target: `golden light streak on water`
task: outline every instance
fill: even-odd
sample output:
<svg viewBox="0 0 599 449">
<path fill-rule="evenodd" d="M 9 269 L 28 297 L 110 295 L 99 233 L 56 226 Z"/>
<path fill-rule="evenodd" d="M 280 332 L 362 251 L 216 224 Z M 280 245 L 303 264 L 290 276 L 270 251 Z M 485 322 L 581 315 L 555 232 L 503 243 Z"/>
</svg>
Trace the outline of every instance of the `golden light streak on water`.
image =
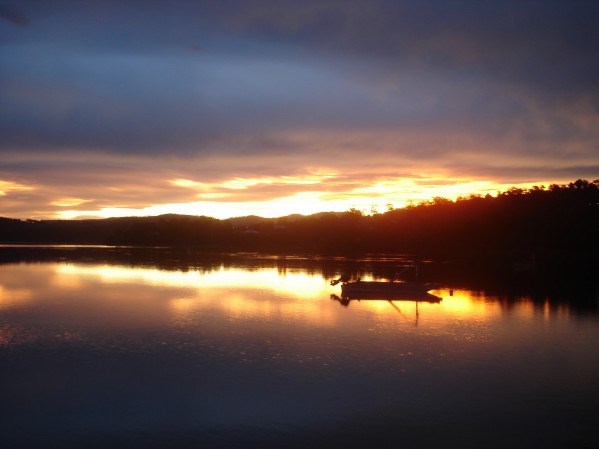
<svg viewBox="0 0 599 449">
<path fill-rule="evenodd" d="M 183 272 L 177 271 L 163 271 L 155 269 L 119 267 L 112 266 L 60 265 L 56 267 L 56 273 L 66 278 L 62 282 L 67 286 L 70 278 L 78 279 L 80 277 L 94 278 L 105 283 L 138 283 L 149 286 L 180 287 L 191 289 L 189 296 L 179 296 L 169 301 L 169 306 L 176 319 L 185 319 L 185 315 L 207 309 L 225 311 L 226 315 L 234 319 L 259 318 L 263 320 L 303 321 L 320 326 L 333 326 L 337 321 L 337 314 L 321 307 L 319 302 L 330 295 L 329 287 L 321 276 L 289 271 L 282 275 L 276 268 L 263 268 L 252 271 L 220 268 L 214 271 L 203 273 L 196 271 Z M 248 296 L 246 289 L 257 291 Z M 301 307 L 296 306 L 297 301 L 301 301 Z"/>
<path fill-rule="evenodd" d="M 56 267 L 56 275 L 65 277 L 67 283 L 70 277 L 80 276 L 97 278 L 100 282 L 115 283 L 123 283 L 140 282 L 151 285 L 158 286 L 171 286 L 186 287 L 197 286 L 200 279 L 200 273 L 193 271 L 186 272 L 178 271 L 163 271 L 156 269 L 138 268 L 122 267 L 110 265 L 105 265 L 91 266 L 85 265 L 65 264 Z"/>
<path fill-rule="evenodd" d="M 94 266 L 68 264 L 56 266 L 56 274 L 65 276 L 64 283 L 72 282 L 68 277 L 79 276 L 97 277 L 100 281 L 113 283 L 118 282 L 142 282 L 149 285 L 193 288 L 224 287 L 228 288 L 239 287 L 270 290 L 309 300 L 322 298 L 323 294 L 328 294 L 327 284 L 321 276 L 309 275 L 304 273 L 288 271 L 282 276 L 276 268 L 262 268 L 251 271 L 222 267 L 217 270 L 208 272 L 192 271 L 185 272 L 179 271 L 167 271 L 155 269 L 122 267 L 106 265 Z"/>
<path fill-rule="evenodd" d="M 298 301 L 288 300 L 279 297 L 275 298 L 266 297 L 263 299 L 241 295 L 228 295 L 215 300 L 212 304 L 226 310 L 229 317 L 243 321 L 249 318 L 258 318 L 261 320 L 271 321 L 275 320 L 285 322 L 302 322 L 317 326 L 331 327 L 337 323 L 338 314 L 334 310 L 322 308 L 318 303 L 301 300 L 301 304 L 298 305 Z"/>
<path fill-rule="evenodd" d="M 23 305 L 31 301 L 33 295 L 32 291 L 26 288 L 18 288 L 8 287 L 0 284 L 0 308 L 9 308 L 14 307 L 18 305 Z"/>
<path fill-rule="evenodd" d="M 439 290 L 431 292 L 440 296 L 446 295 L 440 305 L 444 312 L 448 312 L 454 315 L 458 315 L 472 317 L 483 317 L 496 312 L 498 308 L 497 304 L 493 302 L 488 302 L 474 292 L 465 290 L 454 290 L 452 296 L 449 296 L 446 291 Z"/>
</svg>

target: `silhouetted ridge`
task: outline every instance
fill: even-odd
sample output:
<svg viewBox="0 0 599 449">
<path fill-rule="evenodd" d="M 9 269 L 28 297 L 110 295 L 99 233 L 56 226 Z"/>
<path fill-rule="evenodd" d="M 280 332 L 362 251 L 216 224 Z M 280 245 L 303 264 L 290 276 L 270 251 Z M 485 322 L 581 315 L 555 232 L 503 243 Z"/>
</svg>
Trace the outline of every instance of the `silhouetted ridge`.
<svg viewBox="0 0 599 449">
<path fill-rule="evenodd" d="M 599 206 L 599 179 L 592 182 L 578 180 L 567 185 L 552 185 L 548 187 L 534 187 L 527 190 L 512 188 L 495 196 L 472 195 L 455 201 L 439 198 L 404 208 L 367 216 L 356 210 L 341 213 L 329 212 L 307 216 L 295 215 L 271 219 L 253 216 L 220 220 L 208 217 L 169 214 L 155 217 L 138 217 L 80 220 L 21 220 L 0 217 L 0 242 L 7 243 L 99 244 L 146 246 L 188 246 L 219 250 L 251 250 L 353 253 L 358 252 L 399 252 L 439 257 L 464 258 L 510 261 L 523 269 L 532 262 L 589 264 L 596 267 L 595 256 L 598 252 Z"/>
</svg>

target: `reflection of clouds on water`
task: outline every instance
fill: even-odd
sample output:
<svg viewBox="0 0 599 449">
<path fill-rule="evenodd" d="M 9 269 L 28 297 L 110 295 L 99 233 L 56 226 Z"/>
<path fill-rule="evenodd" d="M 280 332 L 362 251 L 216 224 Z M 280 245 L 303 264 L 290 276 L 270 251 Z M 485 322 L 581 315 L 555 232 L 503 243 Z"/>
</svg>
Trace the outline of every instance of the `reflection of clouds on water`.
<svg viewBox="0 0 599 449">
<path fill-rule="evenodd" d="M 107 265 L 83 265 L 67 264 L 67 265 L 56 265 L 56 275 L 68 279 L 86 278 L 90 279 L 94 279 L 104 283 L 137 283 L 158 286 L 170 286 L 191 287 L 199 284 L 200 272 L 191 271 L 186 272 L 180 271 L 162 271 L 157 269 L 130 267 Z"/>
<path fill-rule="evenodd" d="M 252 270 L 228 268 L 222 267 L 218 270 L 204 272 L 198 271 L 169 271 L 147 268 L 137 268 L 103 265 L 98 266 L 69 264 L 67 265 L 58 265 L 56 269 L 56 275 L 70 275 L 95 277 L 102 282 L 120 283 L 135 282 L 141 282 L 149 285 L 197 288 L 216 287 L 239 287 L 272 290 L 306 298 L 318 298 L 323 292 L 325 283 L 321 276 L 311 275 L 299 272 L 286 271 L 283 276 L 276 268 L 261 268 Z"/>
<path fill-rule="evenodd" d="M 322 307 L 318 300 L 327 297 L 328 287 L 322 277 L 288 270 L 283 274 L 275 268 L 263 268 L 248 270 L 221 267 L 217 270 L 204 272 L 196 271 L 164 271 L 146 268 L 132 268 L 104 265 L 100 266 L 76 265 L 68 265 L 56 266 L 56 275 L 63 285 L 71 286 L 83 279 L 108 284 L 131 284 L 140 289 L 151 287 L 163 287 L 164 299 L 168 302 L 169 312 L 177 322 L 187 321 L 203 311 L 218 311 L 230 319 L 253 319 L 304 322 L 313 325 L 330 326 L 336 324 L 338 312 Z M 186 288 L 186 294 L 178 293 L 174 298 L 168 288 Z"/>
<path fill-rule="evenodd" d="M 457 289 L 451 297 L 444 291 L 441 303 L 405 301 L 353 300 L 345 307 L 329 297 L 335 291 L 320 274 L 298 269 L 216 267 L 210 271 L 169 271 L 145 266 L 138 268 L 116 265 L 58 262 L 2 266 L 0 272 L 0 363 L 3 381 L 2 397 L 9 437 L 20 438 L 17 428 L 39 436 L 51 425 L 57 439 L 81 436 L 83 442 L 102 435 L 134 434 L 142 429 L 152 440 L 179 430 L 187 435 L 236 434 L 248 442 L 244 429 L 259 429 L 270 435 L 281 430 L 285 436 L 318 435 L 324 425 L 333 429 L 327 447 L 339 446 L 338 438 L 354 428 L 357 433 L 346 438 L 343 447 L 376 445 L 376 435 L 401 435 L 392 446 L 404 445 L 409 430 L 433 426 L 445 437 L 478 432 L 467 447 L 478 447 L 507 415 L 519 438 L 533 422 L 530 441 L 538 439 L 537 429 L 579 425 L 582 414 L 589 417 L 589 429 L 596 421 L 598 361 L 593 350 L 599 332 L 595 315 L 585 320 L 572 319 L 568 308 L 523 298 L 518 301 Z M 421 444 L 422 431 L 413 432 L 407 440 Z M 316 438 L 300 447 L 324 445 Z M 116 448 L 140 446 L 134 443 L 109 445 Z M 443 443 L 440 439 L 423 445 L 434 448 Z M 355 446 L 355 435 L 367 435 Z M 213 446 L 230 446 L 217 440 Z M 507 437 L 502 447 L 512 444 Z"/>
<path fill-rule="evenodd" d="M 201 320 L 212 319 L 212 325 L 224 329 L 232 323 L 276 324 L 283 332 L 286 325 L 302 326 L 338 327 L 354 333 L 371 332 L 418 333 L 465 341 L 491 341 L 499 321 L 516 315 L 520 321 L 534 319 L 569 319 L 569 309 L 565 306 L 558 308 L 525 299 L 518 302 L 503 300 L 472 291 L 455 289 L 452 296 L 442 290 L 432 292 L 444 299 L 438 304 L 416 303 L 412 301 L 387 302 L 374 300 L 352 301 L 349 309 L 327 299 L 333 290 L 321 275 L 299 270 L 279 270 L 273 267 L 231 268 L 222 267 L 210 270 L 171 271 L 148 267 L 129 267 L 120 265 L 94 264 L 51 263 L 34 265 L 9 265 L 4 267 L 0 281 L 0 308 L 28 307 L 33 303 L 46 309 L 40 320 L 70 326 L 81 326 L 91 329 L 106 326 L 117 329 L 168 327 L 174 325 L 191 330 Z"/>
<path fill-rule="evenodd" d="M 173 299 L 169 302 L 174 319 L 179 323 L 194 322 L 201 314 L 220 315 L 228 319 L 241 322 L 249 320 L 259 320 L 263 322 L 277 322 L 288 323 L 292 322 L 309 324 L 313 326 L 334 326 L 338 321 L 339 312 L 331 308 L 323 308 L 321 303 L 297 298 L 268 290 L 252 291 L 208 287 L 198 291 L 197 295 Z"/>
<path fill-rule="evenodd" d="M 385 333 L 390 332 L 415 334 L 428 337 L 441 337 L 446 340 L 466 345 L 477 344 L 489 344 L 499 339 L 507 344 L 525 339 L 532 325 L 543 322 L 547 326 L 571 322 L 571 312 L 569 304 L 553 304 L 548 299 L 539 301 L 529 297 L 507 298 L 495 296 L 481 292 L 462 289 L 455 289 L 450 297 L 449 291 L 433 290 L 433 294 L 443 298 L 438 304 L 412 301 L 395 301 L 391 304 L 385 300 L 365 301 L 351 301 L 350 309 L 358 308 L 369 313 L 373 322 L 369 330 L 375 333 Z"/>
<path fill-rule="evenodd" d="M 23 305 L 31 301 L 33 294 L 31 289 L 25 288 L 20 288 L 8 287 L 0 284 L 0 309 L 16 307 L 20 305 Z"/>
<path fill-rule="evenodd" d="M 206 312 L 217 320 L 259 320 L 263 322 L 306 323 L 315 326 L 332 326 L 337 322 L 338 310 L 322 307 L 320 299 L 328 296 L 328 286 L 321 276 L 287 270 L 283 272 L 274 268 L 246 270 L 221 268 L 213 271 L 168 271 L 151 268 L 139 268 L 105 265 L 52 263 L 37 265 L 5 265 L 0 282 L 0 308 L 14 308 L 21 304 L 44 309 L 44 313 L 38 319 L 48 323 L 58 323 L 68 326 L 83 326 L 91 329 L 106 326 L 114 328 L 161 327 L 173 322 L 191 324 Z"/>
</svg>

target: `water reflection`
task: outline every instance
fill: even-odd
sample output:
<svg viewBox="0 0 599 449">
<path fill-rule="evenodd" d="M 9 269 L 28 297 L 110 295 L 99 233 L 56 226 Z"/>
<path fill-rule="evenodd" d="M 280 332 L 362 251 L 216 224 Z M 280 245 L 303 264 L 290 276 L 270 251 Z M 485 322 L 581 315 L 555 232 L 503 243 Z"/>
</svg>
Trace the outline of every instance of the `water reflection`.
<svg viewBox="0 0 599 449">
<path fill-rule="evenodd" d="M 220 267 L 216 269 L 207 271 L 169 271 L 147 268 L 110 266 L 110 265 L 95 266 L 69 265 L 59 265 L 55 275 L 72 282 L 81 277 L 97 278 L 100 282 L 115 283 L 121 282 L 125 283 L 138 282 L 156 286 L 187 287 L 191 288 L 228 287 L 239 287 L 255 289 L 267 289 L 305 298 L 317 296 L 323 292 L 323 283 L 322 276 L 310 275 L 304 272 L 293 272 L 272 268 L 258 268 L 253 270 Z"/>
<path fill-rule="evenodd" d="M 569 304 L 524 295 L 517 297 L 454 285 L 451 297 L 447 287 L 431 292 L 443 298 L 439 303 L 408 301 L 354 300 L 346 307 L 330 298 L 340 291 L 328 283 L 336 271 L 301 260 L 250 259 L 218 260 L 164 266 L 97 260 L 57 260 L 40 263 L 12 263 L 0 265 L 0 414 L 4 425 L 0 437 L 12 447 L 225 447 L 229 448 L 328 447 L 479 447 L 598 447 L 597 419 L 599 360 L 595 346 L 599 336 L 597 314 L 579 312 Z M 375 270 L 363 269 L 364 279 L 379 279 Z"/>
<path fill-rule="evenodd" d="M 230 319 L 251 319 L 293 321 L 322 326 L 335 326 L 343 314 L 338 310 L 324 306 L 323 298 L 337 298 L 338 289 L 330 286 L 322 275 L 297 269 L 284 271 L 277 267 L 248 268 L 220 267 L 195 271 L 170 271 L 144 267 L 105 265 L 62 263 L 29 265 L 19 264 L 4 266 L 0 280 L 0 309 L 31 307 L 34 301 L 41 305 L 49 301 L 56 301 L 56 294 L 69 308 L 62 308 L 65 313 L 90 323 L 110 320 L 114 323 L 128 324 L 146 322 L 164 323 L 170 319 L 185 320 L 188 316 L 214 309 Z M 430 291 L 435 297 L 445 298 L 436 305 L 423 302 L 372 300 L 352 300 L 352 308 L 381 320 L 396 321 L 407 314 L 415 317 L 415 324 L 425 324 L 432 329 L 443 323 L 459 320 L 492 322 L 498 319 L 516 316 L 518 320 L 534 319 L 567 320 L 570 314 L 570 304 L 553 304 L 547 299 L 542 302 L 529 297 L 519 297 L 518 301 L 463 289 L 453 289 L 450 297 L 448 288 Z M 345 307 L 349 306 L 349 301 L 338 299 Z"/>
</svg>

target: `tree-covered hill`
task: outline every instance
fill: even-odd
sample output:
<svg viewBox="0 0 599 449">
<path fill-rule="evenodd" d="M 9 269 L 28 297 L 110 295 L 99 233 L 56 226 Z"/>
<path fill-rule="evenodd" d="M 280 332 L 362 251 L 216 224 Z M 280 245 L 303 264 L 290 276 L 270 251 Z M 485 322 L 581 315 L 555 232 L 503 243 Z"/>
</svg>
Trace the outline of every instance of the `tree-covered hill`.
<svg viewBox="0 0 599 449">
<path fill-rule="evenodd" d="M 0 217 L 0 243 L 89 244 L 155 246 L 188 246 L 217 250 L 251 250 L 349 253 L 362 252 L 398 252 L 419 254 L 424 256 L 510 258 L 524 262 L 535 257 L 555 259 L 562 257 L 572 260 L 592 260 L 599 251 L 599 179 L 592 182 L 578 180 L 567 185 L 554 185 L 526 190 L 513 188 L 496 196 L 471 196 L 453 201 L 441 198 L 400 209 L 369 215 L 353 210 L 342 213 L 322 213 L 309 216 L 293 216 L 268 219 L 253 216 L 222 220 L 200 216 L 172 215 L 84 220 L 23 220 Z"/>
</svg>

